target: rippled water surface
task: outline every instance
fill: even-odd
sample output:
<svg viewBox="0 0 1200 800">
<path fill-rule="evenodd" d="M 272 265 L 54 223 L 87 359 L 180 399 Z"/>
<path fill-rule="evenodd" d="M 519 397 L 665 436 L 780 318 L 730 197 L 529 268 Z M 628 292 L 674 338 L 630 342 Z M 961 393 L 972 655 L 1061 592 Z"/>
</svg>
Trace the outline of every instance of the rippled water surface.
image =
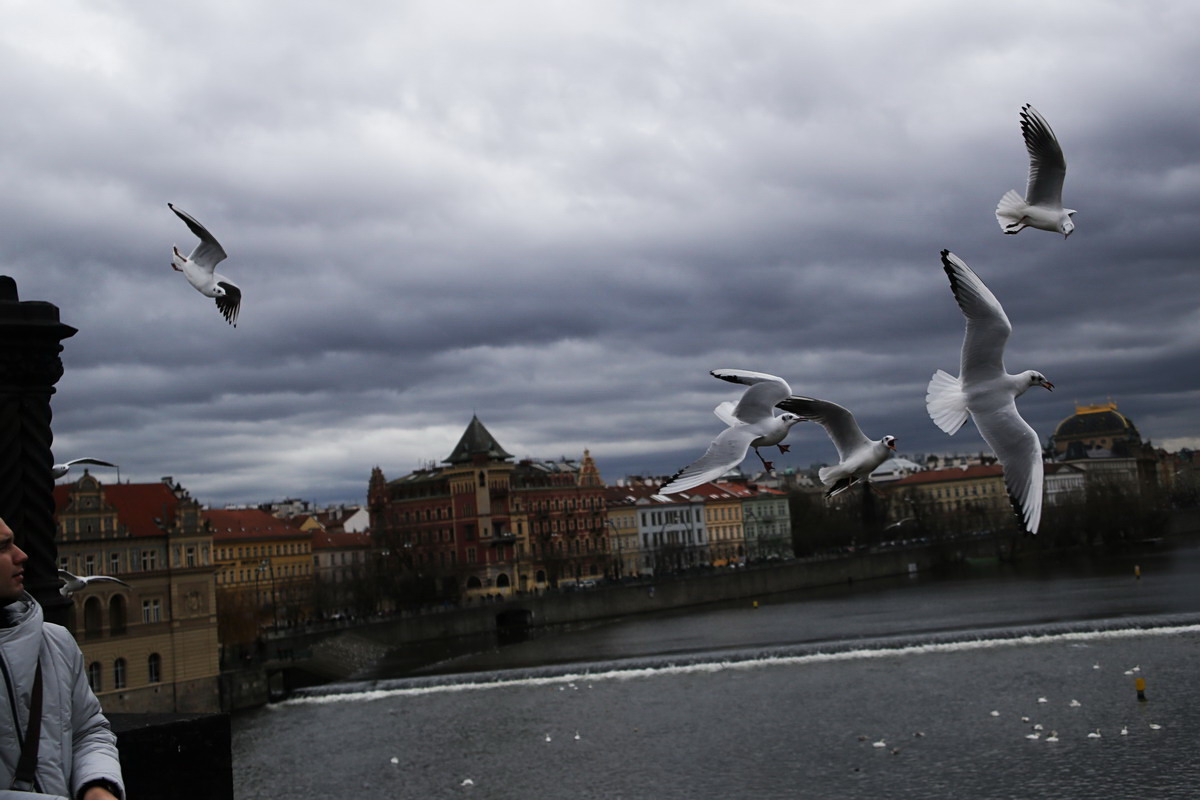
<svg viewBox="0 0 1200 800">
<path fill-rule="evenodd" d="M 861 586 L 708 610 L 627 620 L 453 660 L 434 676 L 332 688 L 333 693 L 296 700 L 235 717 L 235 778 L 239 798 L 334 797 L 618 798 L 1195 797 L 1200 775 L 1194 747 L 1200 727 L 1200 590 L 1200 549 L 1137 556 L 1144 578 L 1135 582 L 1131 562 L 1121 559 L 1079 567 Z M 1137 699 L 1135 679 L 1146 681 L 1146 701 Z"/>
</svg>

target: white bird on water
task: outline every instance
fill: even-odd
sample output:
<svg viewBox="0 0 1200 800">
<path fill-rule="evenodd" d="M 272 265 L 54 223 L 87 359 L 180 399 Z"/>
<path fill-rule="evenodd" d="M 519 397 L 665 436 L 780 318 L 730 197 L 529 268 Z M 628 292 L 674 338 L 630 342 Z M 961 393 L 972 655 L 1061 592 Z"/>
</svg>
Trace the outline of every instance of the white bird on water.
<svg viewBox="0 0 1200 800">
<path fill-rule="evenodd" d="M 1026 194 L 1024 198 L 1015 190 L 1011 190 L 1002 197 L 995 211 L 996 218 L 1005 234 L 1015 234 L 1026 227 L 1032 227 L 1069 236 L 1075 227 L 1071 217 L 1076 211 L 1062 206 L 1062 190 L 1067 166 L 1061 148 L 1047 121 L 1027 103 L 1021 110 L 1021 129 L 1030 160 Z"/>
<path fill-rule="evenodd" d="M 838 465 L 819 468 L 818 477 L 824 485 L 830 487 L 825 496 L 830 498 L 848 489 L 861 480 L 867 481 L 870 473 L 894 454 L 896 440 L 894 436 L 888 435 L 879 440 L 870 440 L 864 434 L 850 411 L 836 403 L 803 396 L 791 396 L 779 403 L 777 407 L 794 414 L 801 419 L 818 423 L 823 427 L 838 451 L 839 461 Z"/>
<path fill-rule="evenodd" d="M 780 444 L 800 418 L 790 413 L 774 416 L 774 407 L 791 395 L 791 389 L 783 379 L 769 374 L 733 369 L 717 369 L 709 373 L 720 379 L 749 386 L 738 402 L 727 401 L 718 405 L 713 412 L 729 426 L 714 440 L 701 458 L 680 470 L 659 491 L 660 495 L 678 493 L 715 479 L 739 464 L 752 447 L 768 471 L 773 468 L 772 463 L 764 459 L 758 451 L 760 447 L 777 446 L 781 452 L 787 452 L 789 446 Z"/>
<path fill-rule="evenodd" d="M 928 384 L 926 400 L 927 412 L 938 427 L 952 435 L 960 429 L 969 415 L 1003 466 L 1004 480 L 1011 501 L 1029 534 L 1037 534 L 1042 509 L 1044 471 L 1041 445 L 1037 434 L 1017 411 L 1015 400 L 1031 387 L 1039 385 L 1053 391 L 1053 385 L 1040 372 L 1029 370 L 1015 375 L 1006 373 L 1003 360 L 1005 345 L 1013 328 L 998 300 L 971 268 L 948 250 L 942 250 L 941 259 L 955 298 L 966 319 L 966 330 L 960 358 L 960 377 L 956 378 L 939 369 Z"/>
<path fill-rule="evenodd" d="M 60 589 L 61 596 L 68 597 L 94 583 L 115 583 L 129 588 L 129 584 L 115 577 L 99 575 L 91 576 L 78 576 L 59 568 L 58 575 L 64 582 Z"/>
<path fill-rule="evenodd" d="M 168 203 L 168 207 L 183 220 L 200 241 L 190 255 L 185 257 L 177 246 L 173 247 L 172 268 L 182 273 L 192 286 L 207 297 L 214 298 L 219 311 L 230 324 L 236 327 L 242 296 L 241 289 L 222 274 L 215 272 L 215 266 L 227 257 L 224 250 L 214 236 L 192 216 Z"/>
<path fill-rule="evenodd" d="M 56 463 L 52 465 L 52 478 L 56 480 L 68 474 L 72 466 L 80 464 L 110 467 L 116 468 L 118 465 L 105 461 L 93 458 L 85 457 L 70 460 L 62 463 Z"/>
</svg>

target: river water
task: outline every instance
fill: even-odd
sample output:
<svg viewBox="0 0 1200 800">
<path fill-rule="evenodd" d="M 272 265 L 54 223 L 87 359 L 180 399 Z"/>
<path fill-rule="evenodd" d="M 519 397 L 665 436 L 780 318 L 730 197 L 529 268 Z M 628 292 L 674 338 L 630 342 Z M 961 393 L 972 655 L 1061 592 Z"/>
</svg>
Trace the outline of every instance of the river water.
<svg viewBox="0 0 1200 800">
<path fill-rule="evenodd" d="M 792 594 L 592 625 L 443 661 L 412 676 L 332 686 L 234 718 L 235 784 L 238 798 L 332 797 L 399 798 L 1004 798 L 1035 796 L 1070 798 L 1200 797 L 1200 675 L 1200 548 L 1189 546 L 1067 565 L 967 570 L 950 577 L 919 576 Z M 1144 701 L 1137 696 L 1137 679 L 1145 681 Z"/>
</svg>

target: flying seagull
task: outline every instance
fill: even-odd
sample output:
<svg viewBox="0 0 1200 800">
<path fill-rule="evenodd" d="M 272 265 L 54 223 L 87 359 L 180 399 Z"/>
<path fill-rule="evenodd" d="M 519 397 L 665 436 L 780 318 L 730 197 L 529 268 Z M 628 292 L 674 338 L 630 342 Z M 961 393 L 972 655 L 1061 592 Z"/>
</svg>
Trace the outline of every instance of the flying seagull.
<svg viewBox="0 0 1200 800">
<path fill-rule="evenodd" d="M 58 569 L 58 575 L 64 582 L 60 589 L 60 595 L 68 597 L 93 583 L 116 583 L 128 587 L 127 583 L 115 577 L 99 575 L 91 576 L 77 576 L 63 569 Z"/>
<path fill-rule="evenodd" d="M 864 434 L 850 411 L 836 403 L 803 396 L 791 396 L 779 403 L 778 407 L 797 416 L 801 419 L 818 423 L 823 427 L 838 451 L 839 463 L 835 466 L 822 467 L 818 473 L 820 481 L 829 488 L 825 495 L 827 499 L 843 492 L 861 480 L 867 480 L 871 472 L 894 454 L 896 438 L 888 434 L 880 440 L 870 440 Z"/>
<path fill-rule="evenodd" d="M 789 447 L 781 443 L 793 425 L 801 420 L 790 412 L 774 416 L 774 406 L 792 394 L 785 380 L 769 374 L 733 369 L 717 369 L 709 373 L 720 379 L 749 386 L 738 402 L 724 401 L 713 410 L 729 427 L 715 439 L 701 458 L 680 470 L 659 490 L 660 494 L 678 493 L 715 479 L 740 463 L 746 456 L 749 449 L 753 448 L 767 470 L 773 469 L 772 463 L 763 459 L 757 448 L 775 445 L 784 453 Z"/>
<path fill-rule="evenodd" d="M 954 435 L 971 415 L 979 431 L 1002 464 L 1007 492 L 1027 531 L 1036 534 L 1040 522 L 1043 494 L 1043 472 L 1042 451 L 1037 433 L 1019 415 L 1014 400 L 1036 384 L 1052 391 L 1053 385 L 1039 372 L 1030 370 L 1014 375 L 1006 372 L 1003 362 L 1004 348 L 1013 328 L 998 300 L 968 265 L 947 250 L 942 250 L 941 259 L 955 298 L 966 319 L 966 330 L 961 352 L 960 377 L 956 378 L 939 369 L 934 374 L 927 387 L 926 406 L 930 417 L 944 432 Z"/>
<path fill-rule="evenodd" d="M 56 463 L 52 465 L 52 478 L 56 480 L 66 475 L 74 465 L 81 464 L 111 467 L 117 467 L 118 465 L 105 461 L 93 458 L 84 457 L 70 460 L 63 463 Z"/>
<path fill-rule="evenodd" d="M 1016 190 L 1011 190 L 1002 197 L 996 209 L 996 218 L 1005 234 L 1015 234 L 1027 226 L 1070 236 L 1075 227 L 1071 217 L 1076 211 L 1062 206 L 1062 189 L 1066 171 L 1066 165 L 1062 150 L 1051 128 L 1037 110 L 1026 104 L 1021 111 L 1021 127 L 1030 162 L 1026 193 L 1023 199 Z"/>
<path fill-rule="evenodd" d="M 177 246 L 173 247 L 172 268 L 182 273 L 195 289 L 208 297 L 214 298 L 219 310 L 227 321 L 235 327 L 240 308 L 242 293 L 240 288 L 221 274 L 214 271 L 215 266 L 227 257 L 225 251 L 208 230 L 190 215 L 168 202 L 168 207 L 183 220 L 200 241 L 190 255 L 185 257 Z"/>
</svg>

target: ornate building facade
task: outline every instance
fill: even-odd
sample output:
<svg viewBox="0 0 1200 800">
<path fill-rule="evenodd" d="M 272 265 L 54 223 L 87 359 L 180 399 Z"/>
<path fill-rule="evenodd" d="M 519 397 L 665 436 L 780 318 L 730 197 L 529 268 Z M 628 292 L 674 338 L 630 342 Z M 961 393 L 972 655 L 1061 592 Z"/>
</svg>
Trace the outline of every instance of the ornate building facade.
<svg viewBox="0 0 1200 800">
<path fill-rule="evenodd" d="M 451 453 L 439 466 L 429 466 L 388 482 L 378 466 L 372 472 L 368 488 L 370 523 L 385 574 L 394 575 L 393 591 L 413 601 L 422 602 L 504 595 L 604 577 L 609 568 L 602 479 L 587 453 L 582 462 L 524 460 L 516 462 L 475 416 Z"/>
<path fill-rule="evenodd" d="M 218 639 L 212 539 L 202 519 L 199 504 L 168 477 L 160 483 L 103 485 L 87 471 L 75 482 L 54 487 L 59 567 L 79 575 L 109 574 L 129 584 L 95 583 L 76 593 L 68 624 L 83 650 L 89 682 L 107 712 L 219 711 Z"/>
</svg>

